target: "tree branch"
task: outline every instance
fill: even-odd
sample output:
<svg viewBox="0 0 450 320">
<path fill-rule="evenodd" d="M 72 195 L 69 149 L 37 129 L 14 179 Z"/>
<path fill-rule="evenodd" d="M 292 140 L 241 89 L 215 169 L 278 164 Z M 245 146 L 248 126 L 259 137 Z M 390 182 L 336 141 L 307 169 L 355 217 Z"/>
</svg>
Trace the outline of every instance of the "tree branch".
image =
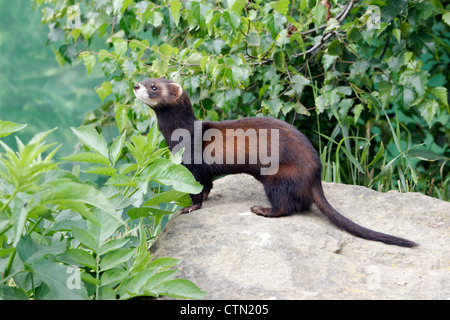
<svg viewBox="0 0 450 320">
<path fill-rule="evenodd" d="M 331 32 L 324 33 L 322 39 L 315 45 L 309 49 L 304 52 L 298 54 L 294 54 L 294 57 L 299 57 L 304 56 L 316 50 L 321 48 L 335 33 L 334 31 L 329 31 Z M 344 9 L 336 18 L 340 25 L 347 16 L 350 10 L 353 6 L 359 0 L 350 0 L 347 5 Z M 300 34 L 302 35 L 307 34 L 314 33 L 315 29 L 312 29 Z M 325 28 L 326 26 L 325 24 L 324 26 L 321 26 L 317 29 Z"/>
</svg>

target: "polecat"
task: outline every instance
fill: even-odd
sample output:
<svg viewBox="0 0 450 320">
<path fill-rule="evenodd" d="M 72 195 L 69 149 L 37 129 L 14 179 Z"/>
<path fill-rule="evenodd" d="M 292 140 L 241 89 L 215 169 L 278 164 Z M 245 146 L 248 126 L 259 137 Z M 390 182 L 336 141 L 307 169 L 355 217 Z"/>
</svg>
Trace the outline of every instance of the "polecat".
<svg viewBox="0 0 450 320">
<path fill-rule="evenodd" d="M 160 129 L 170 150 L 174 150 L 181 142 L 186 148 L 183 163 L 190 171 L 198 182 L 203 185 L 203 191 L 198 194 L 191 194 L 192 205 L 183 209 L 183 214 L 199 209 L 213 187 L 213 178 L 225 174 L 247 173 L 253 176 L 263 184 L 267 196 L 271 204 L 271 208 L 255 205 L 250 209 L 255 214 L 267 217 L 279 217 L 306 210 L 314 203 L 335 225 L 354 235 L 362 238 L 405 247 L 413 247 L 418 244 L 405 239 L 370 230 L 353 222 L 336 211 L 325 198 L 321 183 L 321 163 L 317 152 L 306 137 L 291 125 L 279 120 L 265 117 L 247 118 L 235 120 L 213 122 L 207 121 L 198 121 L 194 114 L 189 96 L 179 84 L 164 78 L 148 79 L 134 85 L 135 96 L 149 106 L 155 111 Z M 264 173 L 262 169 L 268 169 L 271 165 L 266 158 L 275 159 L 278 163 L 274 170 Z M 246 142 L 239 147 L 234 142 L 240 139 Z M 180 136 L 190 141 L 181 141 Z M 207 153 L 208 159 L 204 158 Z"/>
</svg>

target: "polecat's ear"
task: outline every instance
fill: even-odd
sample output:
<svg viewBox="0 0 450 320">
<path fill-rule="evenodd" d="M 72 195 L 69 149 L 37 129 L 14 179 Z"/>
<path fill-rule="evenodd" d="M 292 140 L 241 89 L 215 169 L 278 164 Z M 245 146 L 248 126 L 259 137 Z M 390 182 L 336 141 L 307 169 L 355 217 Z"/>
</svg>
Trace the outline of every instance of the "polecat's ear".
<svg viewBox="0 0 450 320">
<path fill-rule="evenodd" d="M 169 84 L 169 93 L 171 97 L 173 97 L 174 100 L 176 100 L 181 97 L 181 96 L 183 93 L 183 88 L 178 84 L 174 82 L 173 82 Z"/>
</svg>

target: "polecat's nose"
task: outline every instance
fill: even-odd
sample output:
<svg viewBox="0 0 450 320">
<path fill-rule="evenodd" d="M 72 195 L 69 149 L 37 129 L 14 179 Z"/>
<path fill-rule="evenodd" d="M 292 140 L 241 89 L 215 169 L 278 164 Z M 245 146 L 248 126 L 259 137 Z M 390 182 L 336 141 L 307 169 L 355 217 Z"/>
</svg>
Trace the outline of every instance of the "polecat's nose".
<svg viewBox="0 0 450 320">
<path fill-rule="evenodd" d="M 138 83 L 137 82 L 134 86 L 134 89 L 137 90 L 142 86 Z"/>
</svg>

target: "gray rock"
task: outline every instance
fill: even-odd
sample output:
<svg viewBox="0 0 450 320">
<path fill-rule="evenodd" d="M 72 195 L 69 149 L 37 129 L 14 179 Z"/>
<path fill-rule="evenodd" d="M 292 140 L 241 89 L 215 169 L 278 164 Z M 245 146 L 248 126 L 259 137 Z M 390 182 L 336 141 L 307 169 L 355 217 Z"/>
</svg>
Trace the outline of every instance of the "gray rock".
<svg viewBox="0 0 450 320">
<path fill-rule="evenodd" d="M 204 203 L 202 209 L 185 215 L 175 214 L 151 249 L 154 258 L 163 257 L 174 257 L 182 260 L 178 277 L 189 279 L 207 293 L 206 299 L 450 299 L 450 250 L 449 245 L 450 225 L 450 204 L 418 193 L 401 193 L 393 191 L 381 193 L 363 187 L 330 183 L 323 183 L 327 199 L 338 211 L 361 225 L 374 230 L 406 238 L 419 243 L 419 247 L 411 249 L 388 245 L 355 237 L 335 227 L 313 206 L 309 211 L 282 218 L 266 218 L 250 213 L 250 207 L 255 204 L 269 205 L 262 185 L 249 175 L 233 175 L 217 180 L 208 200 Z"/>
</svg>

